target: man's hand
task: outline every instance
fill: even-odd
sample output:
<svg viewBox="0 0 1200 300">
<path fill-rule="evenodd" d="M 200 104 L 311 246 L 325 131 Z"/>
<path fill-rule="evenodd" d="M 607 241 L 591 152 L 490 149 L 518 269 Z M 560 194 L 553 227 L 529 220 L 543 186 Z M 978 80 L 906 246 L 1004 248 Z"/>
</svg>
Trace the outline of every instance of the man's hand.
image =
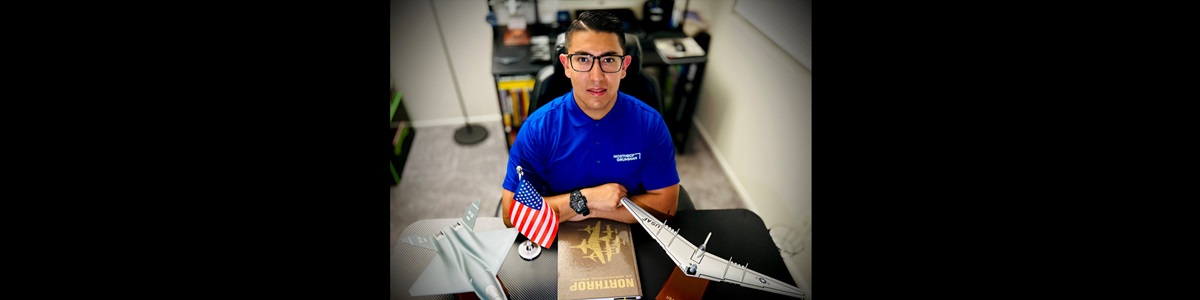
<svg viewBox="0 0 1200 300">
<path fill-rule="evenodd" d="M 581 192 L 587 200 L 588 208 L 593 211 L 604 211 L 602 212 L 614 211 L 620 208 L 620 199 L 627 196 L 627 191 L 625 187 L 617 183 L 609 183 L 590 188 L 582 189 Z"/>
</svg>

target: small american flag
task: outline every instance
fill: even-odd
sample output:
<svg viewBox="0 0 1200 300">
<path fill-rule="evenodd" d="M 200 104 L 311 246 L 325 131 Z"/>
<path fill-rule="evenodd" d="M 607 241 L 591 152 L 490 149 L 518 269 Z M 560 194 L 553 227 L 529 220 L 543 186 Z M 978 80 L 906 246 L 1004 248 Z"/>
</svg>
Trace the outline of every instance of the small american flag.
<svg viewBox="0 0 1200 300">
<path fill-rule="evenodd" d="M 526 237 L 538 245 L 549 248 L 555 240 L 558 227 L 557 213 L 551 208 L 546 205 L 541 195 L 529 183 L 521 177 L 522 171 L 519 166 L 517 169 L 520 180 L 518 190 L 515 194 L 514 201 L 510 210 L 510 222 Z"/>
</svg>

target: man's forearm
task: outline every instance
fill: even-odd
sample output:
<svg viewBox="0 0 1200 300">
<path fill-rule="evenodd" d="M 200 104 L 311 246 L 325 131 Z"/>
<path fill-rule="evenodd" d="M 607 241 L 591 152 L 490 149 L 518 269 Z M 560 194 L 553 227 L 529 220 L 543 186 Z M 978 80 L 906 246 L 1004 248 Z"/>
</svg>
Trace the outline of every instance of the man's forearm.
<svg viewBox="0 0 1200 300">
<path fill-rule="evenodd" d="M 668 219 L 675 215 L 678 207 L 678 194 L 677 186 L 662 189 L 631 197 L 630 200 L 660 220 Z M 625 209 L 621 210 L 629 219 L 631 224 L 637 220 Z"/>
<path fill-rule="evenodd" d="M 556 195 L 548 197 L 543 197 L 546 208 L 552 209 L 557 214 L 559 223 L 567 221 L 575 221 L 582 220 L 582 216 L 580 216 L 569 207 L 569 193 L 566 194 Z M 501 219 L 503 220 L 506 227 L 515 227 L 510 218 L 512 204 L 514 200 L 515 193 L 506 189 L 502 189 L 502 200 L 500 205 L 502 205 L 502 214 Z"/>
<path fill-rule="evenodd" d="M 628 210 L 622 207 L 618 210 L 608 211 L 593 211 L 587 216 L 578 216 L 581 217 L 577 220 L 570 220 L 573 221 L 580 221 L 592 218 L 600 218 L 612 220 L 624 223 L 632 223 L 637 221 Z"/>
<path fill-rule="evenodd" d="M 570 221 L 580 221 L 595 217 L 599 217 L 606 218 L 613 215 L 611 211 L 605 211 L 596 208 L 590 200 L 599 198 L 604 192 L 603 187 L 611 184 L 602 184 L 597 186 L 580 189 L 582 195 L 589 200 L 589 214 L 585 216 L 578 214 L 570 205 L 570 192 L 545 198 L 548 204 L 555 208 L 558 213 L 559 223 Z M 626 210 L 624 214 L 629 215 L 629 220 L 633 221 L 632 217 Z"/>
<path fill-rule="evenodd" d="M 646 210 L 659 219 L 667 219 L 675 215 L 678 204 L 678 185 L 674 185 L 669 187 L 661 189 L 649 191 L 645 194 L 628 197 L 633 203 Z M 594 211 L 586 217 L 579 219 L 594 218 L 602 218 L 630 224 L 637 221 L 631 213 L 622 206 L 620 209 L 612 211 Z"/>
<path fill-rule="evenodd" d="M 566 193 L 564 194 L 556 195 L 549 197 L 544 197 L 547 205 L 555 210 L 557 214 L 559 223 L 570 221 L 577 221 L 572 219 L 573 218 L 582 217 L 571 208 L 569 204 L 570 200 L 570 193 Z"/>
</svg>

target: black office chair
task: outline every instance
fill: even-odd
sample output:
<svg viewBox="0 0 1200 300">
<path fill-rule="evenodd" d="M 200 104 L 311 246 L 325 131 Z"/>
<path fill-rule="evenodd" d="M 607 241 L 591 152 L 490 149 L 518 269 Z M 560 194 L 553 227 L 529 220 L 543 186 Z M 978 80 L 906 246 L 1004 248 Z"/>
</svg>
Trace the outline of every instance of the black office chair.
<svg viewBox="0 0 1200 300">
<path fill-rule="evenodd" d="M 656 79 L 642 72 L 642 50 L 639 40 L 635 35 L 626 33 L 625 53 L 632 56 L 630 65 L 626 69 L 626 77 L 621 80 L 619 90 L 642 101 L 657 110 L 660 114 L 664 114 L 664 106 L 660 86 Z M 558 54 L 566 54 L 565 33 L 558 35 L 555 47 L 556 51 L 551 61 L 551 65 L 544 67 L 537 75 L 532 98 L 530 102 L 530 114 L 546 103 L 571 91 L 572 87 L 570 79 L 565 76 L 565 70 L 558 58 Z"/>
</svg>

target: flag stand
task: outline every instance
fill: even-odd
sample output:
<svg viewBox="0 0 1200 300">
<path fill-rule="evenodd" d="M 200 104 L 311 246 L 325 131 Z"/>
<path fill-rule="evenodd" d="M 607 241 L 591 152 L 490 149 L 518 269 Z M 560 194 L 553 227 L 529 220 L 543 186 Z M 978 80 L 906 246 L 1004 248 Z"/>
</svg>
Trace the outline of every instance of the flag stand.
<svg viewBox="0 0 1200 300">
<path fill-rule="evenodd" d="M 522 259 L 529 261 L 536 259 L 540 255 L 541 251 L 541 247 L 535 244 L 530 240 L 526 239 L 525 241 L 520 244 L 517 250 Z"/>
<path fill-rule="evenodd" d="M 518 249 L 518 253 L 524 260 L 529 261 L 535 259 L 540 255 L 541 251 L 541 247 L 530 240 L 526 236 L 526 240 L 519 245 Z M 518 174 L 520 180 L 523 175 L 523 170 L 521 166 L 517 166 L 516 170 Z"/>
</svg>

